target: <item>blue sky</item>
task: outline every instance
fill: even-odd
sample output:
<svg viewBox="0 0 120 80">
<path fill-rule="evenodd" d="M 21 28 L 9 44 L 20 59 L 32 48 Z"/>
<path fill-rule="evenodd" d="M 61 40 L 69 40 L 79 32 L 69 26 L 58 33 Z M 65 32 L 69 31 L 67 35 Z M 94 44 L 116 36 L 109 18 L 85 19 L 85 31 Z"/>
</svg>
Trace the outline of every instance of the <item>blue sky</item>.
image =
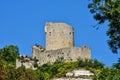
<svg viewBox="0 0 120 80">
<path fill-rule="evenodd" d="M 91 26 L 94 25 L 97 23 L 93 18 L 93 16 L 89 13 L 89 9 L 87 8 L 87 4 L 90 2 L 87 0 L 41 0 L 0 0 L 0 44 L 0 48 L 10 44 L 17 45 L 18 45 L 19 49 L 21 54 L 32 55 L 32 46 L 36 43 L 45 47 L 45 38 L 44 27 L 46 22 L 62 22 L 66 23 L 70 25 L 74 28 L 75 31 L 74 36 L 74 40 L 75 46 L 80 47 L 84 45 L 86 45 L 90 47 L 91 48 L 92 58 L 95 59 L 96 59 L 102 62 L 107 66 L 109 66 L 116 62 L 120 56 L 120 54 L 113 54 L 109 48 L 107 44 L 108 37 L 106 36 L 107 24 L 101 25 L 99 29 L 97 30 Z"/>
</svg>

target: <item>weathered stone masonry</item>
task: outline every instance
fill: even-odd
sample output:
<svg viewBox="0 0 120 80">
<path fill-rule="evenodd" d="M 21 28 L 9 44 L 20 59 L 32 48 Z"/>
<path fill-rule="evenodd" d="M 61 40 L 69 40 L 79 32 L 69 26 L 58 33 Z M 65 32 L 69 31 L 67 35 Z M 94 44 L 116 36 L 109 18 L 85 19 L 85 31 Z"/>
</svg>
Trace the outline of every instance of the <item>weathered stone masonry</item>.
<svg viewBox="0 0 120 80">
<path fill-rule="evenodd" d="M 70 62 L 75 61 L 79 58 L 84 59 L 91 59 L 91 53 L 89 47 L 85 46 L 81 47 L 82 48 L 76 47 L 74 47 L 74 42 L 73 38 L 74 36 L 74 32 L 72 28 L 68 25 L 64 23 L 47 23 L 45 27 L 46 39 L 46 49 L 45 49 L 40 46 L 33 46 L 32 49 L 32 58 L 35 58 L 39 60 L 39 64 L 40 66 L 46 63 L 51 62 L 49 63 L 54 63 L 55 61 L 60 60 L 66 62 Z"/>
<path fill-rule="evenodd" d="M 53 23 L 49 22 L 51 23 L 46 23 L 45 27 L 46 41 L 46 48 L 41 47 L 43 46 L 36 45 L 32 47 L 32 59 L 37 59 L 38 61 L 38 65 L 40 66 L 46 63 L 53 63 L 57 61 L 71 62 L 75 61 L 79 58 L 84 59 L 82 60 L 87 59 L 91 59 L 91 55 L 90 48 L 86 46 L 80 47 L 82 48 L 78 47 L 74 47 L 74 32 L 73 28 L 68 25 L 69 24 L 61 23 Z M 19 67 L 21 65 L 19 61 L 17 59 L 16 64 L 16 66 Z M 25 64 L 24 62 L 23 66 Z M 29 66 L 28 64 L 27 67 Z"/>
<path fill-rule="evenodd" d="M 74 43 L 73 38 L 73 29 L 68 25 L 64 23 L 47 23 L 45 27 L 46 39 L 46 50 L 55 50 L 68 47 L 73 47 L 73 41 Z"/>
<path fill-rule="evenodd" d="M 79 58 L 84 59 L 91 59 L 91 57 L 89 53 L 90 53 L 90 49 L 86 46 L 81 47 L 83 48 L 74 47 L 70 48 L 66 48 L 55 50 L 43 51 L 45 52 L 40 51 L 37 46 L 33 46 L 33 58 L 35 58 L 39 60 L 39 64 L 40 66 L 44 64 L 49 62 L 52 63 L 53 63 L 58 60 L 61 61 L 67 62 L 71 62 L 75 61 Z"/>
</svg>

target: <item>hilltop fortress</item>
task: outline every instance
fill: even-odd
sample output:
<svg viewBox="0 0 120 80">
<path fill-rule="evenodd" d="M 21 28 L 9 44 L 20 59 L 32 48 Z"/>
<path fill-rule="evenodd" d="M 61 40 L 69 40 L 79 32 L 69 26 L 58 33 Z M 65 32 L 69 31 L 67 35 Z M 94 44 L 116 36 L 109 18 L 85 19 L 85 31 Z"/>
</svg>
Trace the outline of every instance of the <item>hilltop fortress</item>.
<svg viewBox="0 0 120 80">
<path fill-rule="evenodd" d="M 46 48 L 42 48 L 44 47 L 38 45 L 34 45 L 32 48 L 32 59 L 31 60 L 30 60 L 27 62 L 22 63 L 21 60 L 16 60 L 16 66 L 18 67 L 22 65 L 22 64 L 28 67 L 29 67 L 28 64 L 32 64 L 32 60 L 33 59 L 37 59 L 38 62 L 36 63 L 40 66 L 42 66 L 44 64 L 49 63 L 53 63 L 57 61 L 69 62 L 73 62 L 77 60 L 79 58 L 84 59 L 82 60 L 87 59 L 91 59 L 91 52 L 89 47 L 85 46 L 81 47 L 82 48 L 78 47 L 75 47 L 74 44 L 74 31 L 72 27 L 67 24 L 63 23 L 53 23 L 49 22 L 51 23 L 46 23 L 45 27 L 46 41 Z"/>
</svg>

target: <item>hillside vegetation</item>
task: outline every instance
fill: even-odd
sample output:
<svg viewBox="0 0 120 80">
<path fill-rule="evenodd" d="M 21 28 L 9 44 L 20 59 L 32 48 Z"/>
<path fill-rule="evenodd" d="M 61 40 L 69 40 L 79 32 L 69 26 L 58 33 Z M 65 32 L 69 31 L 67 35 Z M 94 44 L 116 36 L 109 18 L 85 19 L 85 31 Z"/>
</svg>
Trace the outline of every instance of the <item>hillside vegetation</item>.
<svg viewBox="0 0 120 80">
<path fill-rule="evenodd" d="M 103 63 L 100 62 L 96 60 L 87 60 L 81 61 L 83 60 L 79 59 L 75 62 L 68 62 L 70 63 L 61 62 L 57 61 L 53 64 L 48 63 L 43 65 L 44 66 L 39 67 L 35 65 L 38 68 L 35 70 L 30 69 L 26 69 L 24 68 L 26 67 L 22 66 L 16 69 L 15 66 L 15 61 L 17 57 L 18 59 L 19 55 L 19 51 L 18 47 L 13 45 L 8 45 L 10 46 L 6 46 L 0 49 L 0 80 L 48 80 L 50 79 L 62 77 L 66 77 L 66 73 L 75 69 L 79 69 L 82 68 L 87 69 L 94 73 L 93 80 L 120 80 L 120 75 L 119 77 L 120 71 L 120 60 L 115 64 L 111 67 L 104 67 Z"/>
</svg>

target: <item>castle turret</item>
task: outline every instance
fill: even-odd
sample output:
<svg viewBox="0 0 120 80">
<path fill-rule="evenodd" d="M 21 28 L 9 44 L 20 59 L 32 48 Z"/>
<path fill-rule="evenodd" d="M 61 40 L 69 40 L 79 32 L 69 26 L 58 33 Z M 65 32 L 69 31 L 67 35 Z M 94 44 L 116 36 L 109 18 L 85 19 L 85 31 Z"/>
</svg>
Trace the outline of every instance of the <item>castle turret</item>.
<svg viewBox="0 0 120 80">
<path fill-rule="evenodd" d="M 63 48 L 67 48 L 75 46 L 74 45 L 74 44 L 73 41 L 74 43 L 73 38 L 73 32 L 74 32 L 72 28 L 68 25 L 64 23 L 47 23 L 45 27 L 46 37 L 46 50 L 55 50 Z"/>
</svg>

